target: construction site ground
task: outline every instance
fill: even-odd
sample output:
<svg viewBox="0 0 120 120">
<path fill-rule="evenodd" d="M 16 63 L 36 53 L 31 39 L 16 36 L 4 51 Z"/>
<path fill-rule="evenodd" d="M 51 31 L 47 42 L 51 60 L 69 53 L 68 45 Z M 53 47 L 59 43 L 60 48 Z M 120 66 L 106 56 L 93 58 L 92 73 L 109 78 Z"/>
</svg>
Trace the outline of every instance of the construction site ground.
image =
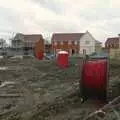
<svg viewBox="0 0 120 120">
<path fill-rule="evenodd" d="M 70 64 L 70 67 L 66 69 L 60 69 L 60 68 L 56 66 L 56 62 L 47 60 L 39 61 L 34 58 L 16 59 L 1 59 L 0 62 L 0 79 L 1 83 L 0 88 L 0 120 L 85 120 L 86 117 L 91 113 L 97 110 L 104 105 L 92 100 L 88 100 L 81 104 L 79 92 L 79 83 L 80 77 L 79 60 Z M 108 96 L 109 100 L 111 100 L 120 95 L 120 64 L 118 60 L 110 60 L 109 85 Z M 110 117 L 109 120 L 112 120 L 117 116 L 114 116 L 114 118 Z M 112 114 L 108 112 L 108 116 Z"/>
</svg>

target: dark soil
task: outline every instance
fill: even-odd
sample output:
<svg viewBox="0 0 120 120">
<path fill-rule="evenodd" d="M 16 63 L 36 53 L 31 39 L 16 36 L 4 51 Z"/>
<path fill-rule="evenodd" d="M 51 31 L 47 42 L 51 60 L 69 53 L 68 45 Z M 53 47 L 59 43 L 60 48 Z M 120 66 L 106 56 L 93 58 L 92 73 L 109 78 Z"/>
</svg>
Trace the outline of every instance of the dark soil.
<svg viewBox="0 0 120 120">
<path fill-rule="evenodd" d="M 14 82 L 14 84 L 9 84 L 2 87 L 0 87 L 0 120 L 81 120 L 85 118 L 89 113 L 93 112 L 99 108 L 101 106 L 97 102 L 92 100 L 87 100 L 82 105 L 80 101 L 79 90 L 79 85 L 80 75 L 79 68 L 76 64 L 76 63 L 71 64 L 69 68 L 65 69 L 61 69 L 57 67 L 55 61 L 39 61 L 35 59 L 29 59 L 24 59 L 23 60 L 17 59 L 8 59 L 0 60 L 0 67 L 8 67 L 8 69 L 4 70 L 0 70 L 0 80 L 3 83 L 7 81 Z M 120 67 L 119 61 L 112 61 L 110 64 L 110 74 L 109 91 L 108 96 L 109 100 L 111 100 L 119 95 L 120 95 L 119 90 L 120 92 L 120 75 L 119 73 Z"/>
</svg>

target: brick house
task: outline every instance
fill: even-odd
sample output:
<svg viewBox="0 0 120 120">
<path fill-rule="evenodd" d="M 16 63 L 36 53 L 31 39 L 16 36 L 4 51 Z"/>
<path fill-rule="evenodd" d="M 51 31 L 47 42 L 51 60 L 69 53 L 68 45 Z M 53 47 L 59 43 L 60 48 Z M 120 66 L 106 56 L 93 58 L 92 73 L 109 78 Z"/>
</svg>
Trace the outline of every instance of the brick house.
<svg viewBox="0 0 120 120">
<path fill-rule="evenodd" d="M 32 54 L 33 56 L 34 52 L 34 49 L 36 45 L 36 44 L 39 40 L 44 41 L 43 36 L 40 34 L 30 34 L 26 35 L 20 33 L 16 34 L 16 35 L 12 41 L 11 44 L 13 45 L 11 46 L 13 51 L 16 53 L 24 55 L 22 54 Z M 43 46 L 44 46 L 44 42 L 41 42 L 42 46 L 41 44 L 40 47 Z M 41 47 L 43 48 L 45 47 Z"/>
<path fill-rule="evenodd" d="M 69 52 L 70 55 L 77 54 L 82 54 L 84 49 L 85 49 L 87 54 L 93 54 L 91 53 L 95 52 L 95 47 L 96 41 L 94 37 L 87 31 L 88 32 L 82 33 L 55 33 L 53 34 L 51 39 L 52 45 L 52 49 L 54 53 L 55 53 L 60 50 L 64 50 Z"/>
<path fill-rule="evenodd" d="M 118 49 L 120 46 L 119 41 L 119 37 L 111 37 L 113 38 L 108 38 L 105 43 L 105 48 L 109 49 L 113 48 L 114 49 Z"/>
<path fill-rule="evenodd" d="M 108 38 L 107 39 L 105 43 L 105 49 L 107 49 L 111 58 L 115 58 L 115 59 L 120 57 L 120 33 L 118 37 L 114 37 Z"/>
<path fill-rule="evenodd" d="M 40 50 L 41 48 L 43 52 L 44 50 L 44 40 L 41 34 L 32 34 L 30 35 L 24 35 L 24 44 L 23 49 L 27 51 L 32 50 L 34 50 L 35 47 L 37 42 L 40 41 L 39 44 Z"/>
</svg>

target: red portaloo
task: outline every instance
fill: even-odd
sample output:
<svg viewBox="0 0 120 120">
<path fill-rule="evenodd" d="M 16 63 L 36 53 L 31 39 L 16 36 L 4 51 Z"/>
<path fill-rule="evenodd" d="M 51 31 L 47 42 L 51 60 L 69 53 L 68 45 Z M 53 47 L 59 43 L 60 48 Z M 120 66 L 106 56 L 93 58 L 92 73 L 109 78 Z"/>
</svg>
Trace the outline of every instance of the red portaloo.
<svg viewBox="0 0 120 120">
<path fill-rule="evenodd" d="M 68 57 L 68 55 L 69 57 L 68 52 L 64 51 L 59 51 L 57 55 L 57 65 L 62 68 L 67 68 L 69 64 Z"/>
<path fill-rule="evenodd" d="M 38 51 L 36 55 L 37 59 L 42 60 L 44 56 L 44 55 L 43 51 Z"/>
<path fill-rule="evenodd" d="M 83 71 L 83 83 L 85 87 L 86 88 L 90 89 L 99 90 L 106 89 L 107 85 L 106 87 L 107 83 L 107 61 L 105 60 L 98 60 L 96 61 L 89 61 L 85 63 Z"/>
</svg>

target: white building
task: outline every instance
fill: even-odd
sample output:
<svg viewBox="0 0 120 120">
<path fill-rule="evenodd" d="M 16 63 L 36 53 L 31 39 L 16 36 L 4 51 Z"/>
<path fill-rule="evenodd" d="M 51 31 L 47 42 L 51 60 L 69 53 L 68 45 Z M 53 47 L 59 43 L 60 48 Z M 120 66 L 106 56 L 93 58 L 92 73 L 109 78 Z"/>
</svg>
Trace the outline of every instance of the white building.
<svg viewBox="0 0 120 120">
<path fill-rule="evenodd" d="M 79 52 L 80 54 L 83 53 L 83 50 L 86 50 L 86 54 L 88 54 L 88 55 L 93 53 L 94 51 L 95 53 L 95 46 L 96 40 L 88 31 L 80 38 L 80 42 L 79 45 L 80 43 L 80 48 Z"/>
</svg>

